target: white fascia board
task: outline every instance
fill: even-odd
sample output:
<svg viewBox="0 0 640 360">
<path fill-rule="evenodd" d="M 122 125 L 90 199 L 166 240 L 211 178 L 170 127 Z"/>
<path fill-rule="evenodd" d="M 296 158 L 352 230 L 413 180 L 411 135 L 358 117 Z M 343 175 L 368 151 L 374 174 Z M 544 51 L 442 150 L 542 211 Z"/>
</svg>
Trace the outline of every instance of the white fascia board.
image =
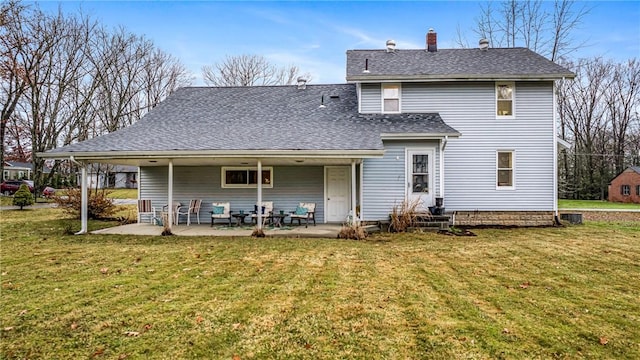
<svg viewBox="0 0 640 360">
<path fill-rule="evenodd" d="M 89 160 L 112 159 L 116 158 L 121 159 L 148 159 L 171 158 L 175 159 L 182 158 L 209 158 L 213 157 L 230 158 L 243 158 L 247 157 L 262 158 L 268 157 L 275 158 L 299 158 L 303 157 L 314 158 L 358 158 L 381 157 L 384 153 L 384 149 L 378 150 L 269 150 L 256 150 L 236 151 L 232 150 L 200 151 L 117 151 L 95 152 L 67 152 L 45 153 L 37 153 L 36 156 L 49 159 L 66 159 L 73 157 L 77 160 Z"/>
<path fill-rule="evenodd" d="M 506 75 L 502 74 L 477 75 L 459 74 L 433 75 L 361 75 L 351 76 L 346 78 L 347 82 L 374 82 L 378 83 L 383 82 L 426 82 L 435 81 L 439 82 L 444 81 L 546 81 L 559 80 L 564 78 L 569 79 L 575 78 L 575 74 L 569 73 L 564 74 L 551 74 L 547 75 L 531 74 Z"/>
<path fill-rule="evenodd" d="M 424 140 L 435 139 L 441 139 L 447 137 L 454 137 L 456 138 L 462 135 L 459 133 L 381 133 L 381 140 L 421 140 L 426 139 Z"/>
</svg>

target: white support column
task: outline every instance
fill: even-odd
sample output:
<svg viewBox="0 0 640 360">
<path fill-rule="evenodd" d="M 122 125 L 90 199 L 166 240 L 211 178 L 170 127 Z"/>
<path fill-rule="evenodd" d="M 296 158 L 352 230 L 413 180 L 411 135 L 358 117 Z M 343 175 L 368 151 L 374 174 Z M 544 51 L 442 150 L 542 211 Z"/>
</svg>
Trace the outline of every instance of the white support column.
<svg viewBox="0 0 640 360">
<path fill-rule="evenodd" d="M 140 167 L 138 167 L 137 176 L 137 187 L 138 193 L 137 200 L 141 200 L 140 189 L 140 183 L 141 185 L 140 178 Z M 138 216 L 137 221 L 139 225 L 141 222 L 141 217 L 139 209 L 138 210 Z M 155 211 L 154 214 L 151 216 L 154 217 L 156 216 Z M 155 222 L 155 220 L 152 220 L 152 222 Z"/>
<path fill-rule="evenodd" d="M 363 168 L 363 161 L 360 162 L 360 166 L 359 173 L 360 171 L 359 186 L 360 193 L 359 191 L 360 207 L 360 215 L 357 219 L 362 220 L 364 212 L 364 205 L 363 184 L 364 175 Z"/>
<path fill-rule="evenodd" d="M 257 164 L 257 220 L 256 218 L 258 230 L 262 228 L 262 172 L 262 163 L 260 159 L 258 159 Z"/>
<path fill-rule="evenodd" d="M 553 86 L 553 207 L 554 215 L 556 219 L 559 217 L 558 206 L 558 150 L 557 146 L 558 142 L 557 125 L 557 118 L 558 114 L 557 105 L 557 95 L 558 87 L 555 80 Z M 564 77 L 561 82 L 564 83 Z"/>
<path fill-rule="evenodd" d="M 173 219 L 174 214 L 173 213 L 173 162 L 170 158 L 168 166 L 168 204 L 167 208 L 168 208 L 167 214 L 168 218 L 168 229 L 170 230 L 172 229 Z"/>
<path fill-rule="evenodd" d="M 351 212 L 352 216 L 351 221 L 354 225 L 358 223 L 356 212 L 356 163 L 355 159 L 352 159 L 351 164 Z"/>
<path fill-rule="evenodd" d="M 88 227 L 87 223 L 88 217 L 88 192 L 87 169 L 87 165 L 84 163 L 82 163 L 81 168 L 81 230 L 75 234 L 77 235 L 84 234 L 88 233 Z"/>
</svg>

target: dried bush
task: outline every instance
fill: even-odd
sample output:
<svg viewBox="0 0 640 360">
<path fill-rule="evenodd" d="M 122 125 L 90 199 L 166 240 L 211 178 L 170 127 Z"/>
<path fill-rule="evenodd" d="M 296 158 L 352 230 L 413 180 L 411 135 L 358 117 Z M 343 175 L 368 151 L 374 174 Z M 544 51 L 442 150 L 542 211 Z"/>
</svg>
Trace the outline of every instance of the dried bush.
<svg viewBox="0 0 640 360">
<path fill-rule="evenodd" d="M 365 239 L 368 235 L 367 231 L 364 228 L 361 224 L 357 223 L 352 223 L 350 224 L 344 224 L 341 228 L 338 234 L 338 238 L 345 239 L 361 240 Z"/>
<path fill-rule="evenodd" d="M 400 205 L 393 206 L 392 212 L 390 216 L 391 220 L 390 229 L 396 232 L 404 232 L 410 227 L 414 226 L 416 222 L 417 218 L 417 209 L 421 203 L 418 199 L 411 201 L 404 200 Z"/>
<path fill-rule="evenodd" d="M 13 206 L 19 206 L 22 211 L 23 207 L 32 205 L 34 203 L 34 199 L 33 195 L 25 184 L 21 184 L 19 188 L 15 193 L 13 199 Z"/>
<path fill-rule="evenodd" d="M 105 190 L 101 190 L 93 192 L 88 192 L 88 202 L 87 206 L 88 218 L 93 219 L 106 219 L 110 217 L 114 214 L 116 208 L 111 199 L 106 196 L 111 192 Z M 75 188 L 70 188 L 66 190 L 66 195 L 55 195 L 51 197 L 57 204 L 67 212 L 79 218 L 80 218 L 81 205 L 82 204 L 81 195 L 81 189 Z"/>
<path fill-rule="evenodd" d="M 253 237 L 257 237 L 261 238 L 266 236 L 266 235 L 262 229 L 263 228 L 260 228 L 256 227 L 253 231 L 251 235 Z"/>
</svg>

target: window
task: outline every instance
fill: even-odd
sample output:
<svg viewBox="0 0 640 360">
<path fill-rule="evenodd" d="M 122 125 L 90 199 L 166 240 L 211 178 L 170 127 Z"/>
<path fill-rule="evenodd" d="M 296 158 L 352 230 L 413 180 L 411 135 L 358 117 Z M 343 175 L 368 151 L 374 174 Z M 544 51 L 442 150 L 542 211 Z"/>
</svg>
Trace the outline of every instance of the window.
<svg viewBox="0 0 640 360">
<path fill-rule="evenodd" d="M 514 105 L 515 87 L 514 83 L 496 83 L 496 107 L 497 111 L 496 115 L 500 117 L 514 117 Z"/>
<path fill-rule="evenodd" d="M 400 84 L 382 84 L 383 108 L 383 113 L 394 113 L 400 112 Z"/>
<path fill-rule="evenodd" d="M 514 155 L 513 151 L 497 151 L 497 187 L 502 189 L 513 188 L 514 186 Z"/>
<path fill-rule="evenodd" d="M 258 175 L 257 168 L 245 167 L 222 167 L 222 179 L 221 183 L 223 188 L 253 188 L 257 187 L 257 183 Z M 273 167 L 262 167 L 262 183 L 263 187 L 272 188 L 273 186 Z"/>
<path fill-rule="evenodd" d="M 412 190 L 413 193 L 429 193 L 429 182 L 428 155 L 419 154 L 421 155 L 413 155 L 412 182 L 413 187 Z"/>
<path fill-rule="evenodd" d="M 636 195 L 640 196 L 640 185 L 636 185 Z"/>
<path fill-rule="evenodd" d="M 622 185 L 621 188 L 621 194 L 624 196 L 629 196 L 630 194 L 630 186 L 628 185 Z"/>
</svg>

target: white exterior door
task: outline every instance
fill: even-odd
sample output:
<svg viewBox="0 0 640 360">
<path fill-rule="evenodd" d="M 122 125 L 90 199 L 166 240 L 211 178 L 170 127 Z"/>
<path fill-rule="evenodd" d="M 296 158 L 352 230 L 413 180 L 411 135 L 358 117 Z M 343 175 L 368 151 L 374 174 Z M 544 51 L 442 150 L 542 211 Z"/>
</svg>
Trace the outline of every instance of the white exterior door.
<svg viewBox="0 0 640 360">
<path fill-rule="evenodd" d="M 434 149 L 407 149 L 406 157 L 407 161 L 407 200 L 411 203 L 416 201 L 419 203 L 418 208 L 423 209 L 434 205 L 435 181 L 434 182 L 435 174 L 435 153 Z"/>
<path fill-rule="evenodd" d="M 350 167 L 344 166 L 327 166 L 325 169 L 325 184 L 326 202 L 325 206 L 326 222 L 344 222 L 349 212 L 350 206 Z"/>
</svg>

